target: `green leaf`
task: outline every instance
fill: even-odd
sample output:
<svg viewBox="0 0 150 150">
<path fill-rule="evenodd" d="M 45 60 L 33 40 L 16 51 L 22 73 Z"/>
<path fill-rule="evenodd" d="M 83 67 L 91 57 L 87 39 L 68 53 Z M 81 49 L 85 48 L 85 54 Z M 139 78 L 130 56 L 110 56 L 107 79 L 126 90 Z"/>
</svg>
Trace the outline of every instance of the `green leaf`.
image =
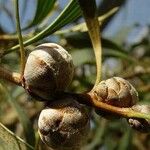
<svg viewBox="0 0 150 150">
<path fill-rule="evenodd" d="M 127 54 L 127 53 L 126 49 L 123 48 L 118 44 L 117 43 L 112 41 L 112 40 L 104 38 L 102 38 L 102 47 L 115 50 L 122 52 L 126 54 Z"/>
<path fill-rule="evenodd" d="M 70 52 L 73 58 L 74 65 L 77 66 L 84 65 L 82 64 L 88 63 L 93 64 L 95 63 L 94 54 L 95 53 L 93 53 L 91 48 L 83 48 L 85 49 L 81 48 L 83 49 L 72 49 L 74 50 Z M 132 57 L 128 55 L 129 54 L 123 51 L 120 51 L 120 49 L 118 50 L 117 48 L 116 50 L 112 49 L 104 49 L 103 54 L 102 53 L 103 57 L 114 57 L 123 59 L 131 62 L 134 63 L 135 61 Z"/>
<path fill-rule="evenodd" d="M 12 132 L 8 129 L 2 124 L 0 122 L 0 150 L 33 150 L 33 147 L 28 144 L 20 138 L 18 137 Z"/>
<path fill-rule="evenodd" d="M 23 107 L 22 109 L 18 103 L 17 104 L 16 97 L 12 97 L 5 87 L 0 84 L 0 90 L 4 92 L 2 93 L 4 93 L 6 98 L 10 104 L 14 109 L 17 113 L 19 119 L 23 127 L 25 136 L 27 143 L 28 143 L 33 146 L 35 145 L 35 136 L 33 127 L 28 117 L 23 109 Z"/>
<path fill-rule="evenodd" d="M 122 138 L 121 139 L 121 140 L 118 146 L 118 150 L 124 150 L 133 149 L 131 148 L 132 138 L 132 134 L 131 130 L 133 129 L 130 128 L 126 129 L 126 130 Z"/>
<path fill-rule="evenodd" d="M 83 14 L 88 30 L 89 35 L 91 40 L 94 52 L 96 61 L 96 79 L 94 87 L 95 86 L 99 83 L 100 79 L 101 81 L 101 76 L 102 60 L 102 55 L 101 38 L 100 40 L 101 36 L 100 33 L 98 17 L 96 15 L 96 4 L 95 0 L 78 0 L 80 6 L 82 10 Z"/>
<path fill-rule="evenodd" d="M 37 0 L 37 6 L 34 18 L 33 19 L 31 23 L 30 21 L 30 24 L 25 28 L 27 28 L 37 25 L 43 21 L 48 14 L 49 16 L 49 14 L 52 10 L 54 7 L 56 0 L 43 0 L 45 1 L 41 0 Z"/>
<path fill-rule="evenodd" d="M 81 23 L 69 28 L 55 32 L 56 35 L 69 33 L 72 32 L 87 32 L 88 30 L 85 22 Z M 100 24 L 106 19 L 115 13 L 118 9 L 117 7 L 115 8 L 114 8 L 105 14 L 101 16 L 98 17 L 98 20 Z"/>
<path fill-rule="evenodd" d="M 24 46 L 27 46 L 36 42 L 50 35 L 64 26 L 78 18 L 81 14 L 81 11 L 79 6 L 76 0 L 71 0 L 70 2 L 65 8 L 62 12 L 49 26 L 44 29 L 39 33 L 32 38 L 24 42 Z M 19 45 L 17 45 L 8 50 L 4 52 L 4 56 L 5 55 L 13 51 L 18 49 L 19 47 Z"/>
<path fill-rule="evenodd" d="M 105 57 L 115 57 L 124 59 L 129 61 L 133 63 L 137 62 L 136 61 L 133 57 L 129 56 L 126 52 L 123 52 L 115 50 L 109 49 L 105 49 L 104 52 L 103 51 Z"/>
<path fill-rule="evenodd" d="M 76 50 L 75 48 L 75 50 L 71 52 L 71 57 L 72 55 L 73 61 L 75 66 L 79 66 L 86 63 L 95 63 L 94 54 L 92 51 L 92 49 L 88 49 Z"/>
</svg>

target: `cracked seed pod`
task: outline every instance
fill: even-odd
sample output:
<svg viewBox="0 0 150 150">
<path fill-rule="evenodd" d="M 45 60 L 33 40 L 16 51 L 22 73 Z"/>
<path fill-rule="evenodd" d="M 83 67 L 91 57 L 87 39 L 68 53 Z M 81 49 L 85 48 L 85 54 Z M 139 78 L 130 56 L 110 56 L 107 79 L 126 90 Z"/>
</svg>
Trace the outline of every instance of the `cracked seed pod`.
<svg viewBox="0 0 150 150">
<path fill-rule="evenodd" d="M 150 120 L 146 119 L 131 118 L 129 119 L 127 119 L 128 124 L 129 122 L 130 127 L 132 127 L 132 128 L 141 132 L 150 132 Z M 135 111 L 143 113 L 150 114 L 150 105 L 142 105 L 139 104 L 132 106 L 132 109 Z"/>
<path fill-rule="evenodd" d="M 90 130 L 90 113 L 86 106 L 80 104 L 71 97 L 66 97 L 68 98 L 64 98 L 58 102 L 58 101 L 51 103 L 49 107 L 44 109 L 40 114 L 38 122 L 38 128 L 40 136 L 43 142 L 47 144 L 50 147 L 56 150 L 75 150 L 80 148 L 83 143 L 87 140 L 88 134 Z"/>
<path fill-rule="evenodd" d="M 97 101 L 100 101 L 108 104 L 111 105 L 118 107 L 130 107 L 134 105 L 138 100 L 138 94 L 134 87 L 126 80 L 122 78 L 118 77 L 112 77 L 112 78 L 102 81 L 92 90 L 92 92 L 94 96 Z M 95 111 L 100 115 L 104 116 L 108 116 L 109 113 L 108 113 L 98 110 Z"/>
<path fill-rule="evenodd" d="M 61 91 L 65 90 L 72 80 L 73 76 L 74 68 L 72 58 L 70 54 L 62 47 L 54 43 L 47 43 L 37 46 L 29 55 L 26 64 L 24 72 L 24 79 L 23 83 L 24 87 L 29 93 L 32 96 L 38 97 L 44 100 L 51 100 L 54 95 L 55 95 L 57 91 Z"/>
</svg>

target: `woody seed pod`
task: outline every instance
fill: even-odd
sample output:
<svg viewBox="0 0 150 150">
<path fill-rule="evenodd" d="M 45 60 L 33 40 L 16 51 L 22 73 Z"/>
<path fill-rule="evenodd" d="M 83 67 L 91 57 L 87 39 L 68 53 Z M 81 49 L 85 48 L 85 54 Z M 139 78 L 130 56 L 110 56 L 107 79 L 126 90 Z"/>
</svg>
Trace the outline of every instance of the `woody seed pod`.
<svg viewBox="0 0 150 150">
<path fill-rule="evenodd" d="M 131 118 L 126 120 L 128 121 L 128 122 L 130 126 L 131 127 L 136 130 L 140 131 L 141 132 L 150 132 L 150 120 L 146 119 Z M 141 105 L 137 104 L 137 105 L 132 106 L 132 109 L 135 111 L 143 113 L 150 114 L 150 105 Z"/>
<path fill-rule="evenodd" d="M 24 80 L 23 84 L 26 90 L 32 95 L 40 98 L 44 100 L 51 100 L 53 96 L 58 92 L 56 91 L 61 91 L 65 90 L 72 80 L 73 76 L 74 68 L 72 58 L 70 54 L 62 47 L 61 46 L 54 43 L 47 43 L 37 46 L 29 55 L 26 64 L 24 72 Z"/>
<path fill-rule="evenodd" d="M 59 101 L 60 102 L 56 101 L 52 102 L 49 107 L 44 109 L 40 114 L 38 122 L 39 133 L 42 140 L 45 143 L 52 148 L 56 150 L 58 149 L 61 150 L 75 150 L 80 148 L 82 144 L 86 141 L 90 128 L 90 124 L 89 126 L 90 120 L 89 111 L 88 111 L 86 106 L 80 104 L 71 97 L 66 97 Z"/>
<path fill-rule="evenodd" d="M 138 94 L 134 87 L 126 80 L 122 78 L 118 77 L 112 77 L 112 78 L 102 81 L 92 90 L 92 92 L 94 96 L 97 101 L 100 101 L 108 104 L 111 105 L 118 107 L 130 107 L 134 105 L 138 100 Z M 103 116 L 108 115 L 108 113 L 102 111 L 96 110 L 97 113 Z"/>
</svg>

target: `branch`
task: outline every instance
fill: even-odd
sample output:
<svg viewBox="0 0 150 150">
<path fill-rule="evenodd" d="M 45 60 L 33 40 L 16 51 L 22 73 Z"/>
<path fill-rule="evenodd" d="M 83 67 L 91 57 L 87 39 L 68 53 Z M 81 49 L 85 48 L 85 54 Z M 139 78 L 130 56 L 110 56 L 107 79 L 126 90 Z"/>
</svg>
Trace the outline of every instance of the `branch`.
<svg viewBox="0 0 150 150">
<path fill-rule="evenodd" d="M 150 115 L 146 113 L 144 113 L 138 112 L 129 107 L 130 108 L 122 108 L 110 105 L 103 102 L 97 100 L 94 96 L 92 92 L 88 92 L 90 93 L 86 93 L 82 94 L 84 93 L 79 94 L 75 93 L 66 93 L 68 96 L 69 94 L 74 97 L 75 97 L 77 101 L 83 104 L 85 104 L 96 109 L 102 110 L 108 112 L 113 114 L 111 115 L 115 115 L 126 118 L 133 118 L 146 119 L 150 120 Z"/>
<path fill-rule="evenodd" d="M 21 75 L 19 73 L 13 72 L 10 71 L 2 67 L 0 67 L 0 78 L 4 79 L 13 83 L 17 85 L 21 86 L 21 81 L 20 78 L 21 80 Z"/>
</svg>

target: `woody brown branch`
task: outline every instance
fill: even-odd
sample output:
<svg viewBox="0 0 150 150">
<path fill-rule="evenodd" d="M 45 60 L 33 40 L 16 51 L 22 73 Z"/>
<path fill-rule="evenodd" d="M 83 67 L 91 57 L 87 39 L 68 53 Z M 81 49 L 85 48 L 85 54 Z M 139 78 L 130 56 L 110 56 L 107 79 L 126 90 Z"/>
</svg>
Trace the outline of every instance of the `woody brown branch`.
<svg viewBox="0 0 150 150">
<path fill-rule="evenodd" d="M 1 66 L 0 67 L 0 78 L 11 82 L 17 85 L 21 86 L 21 75 L 19 73 L 13 72 Z"/>
</svg>

